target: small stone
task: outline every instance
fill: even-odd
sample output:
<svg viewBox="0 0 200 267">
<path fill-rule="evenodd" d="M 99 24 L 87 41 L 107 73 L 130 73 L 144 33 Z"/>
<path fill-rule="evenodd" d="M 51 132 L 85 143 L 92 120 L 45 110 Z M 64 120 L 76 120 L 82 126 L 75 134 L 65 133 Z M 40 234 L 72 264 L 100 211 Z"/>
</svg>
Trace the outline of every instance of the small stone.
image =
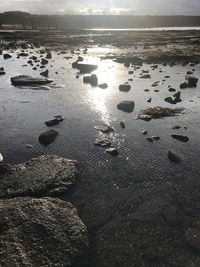
<svg viewBox="0 0 200 267">
<path fill-rule="evenodd" d="M 169 159 L 173 162 L 178 163 L 182 161 L 180 157 L 179 158 L 179 154 L 178 156 L 174 151 L 169 150 L 168 153 L 168 155 L 167 155 Z"/>
<path fill-rule="evenodd" d="M 98 146 L 107 147 L 111 145 L 111 142 L 109 140 L 105 139 L 101 140 L 103 139 L 96 139 L 94 143 L 94 145 Z"/>
<path fill-rule="evenodd" d="M 40 143 L 46 146 L 50 144 L 55 140 L 58 135 L 58 132 L 54 130 L 50 130 L 48 131 L 47 131 L 40 135 L 38 139 Z"/>
<path fill-rule="evenodd" d="M 185 142 L 185 143 L 189 141 L 189 138 L 187 136 L 177 135 L 171 135 L 171 137 L 180 141 Z"/>
<path fill-rule="evenodd" d="M 152 139 L 156 141 L 159 141 L 160 139 L 160 137 L 158 136 L 152 136 Z"/>
<path fill-rule="evenodd" d="M 118 109 L 128 113 L 131 113 L 134 109 L 134 107 L 135 105 L 133 101 L 124 101 L 120 102 L 117 106 Z"/>
<path fill-rule="evenodd" d="M 119 153 L 116 148 L 112 147 L 113 148 L 106 149 L 106 153 L 108 153 L 114 156 L 117 156 Z"/>
<path fill-rule="evenodd" d="M 151 143 L 153 143 L 153 139 L 148 137 L 147 136 L 146 140 Z"/>
<path fill-rule="evenodd" d="M 125 124 L 122 120 L 119 124 L 123 130 L 125 128 Z"/>
<path fill-rule="evenodd" d="M 45 71 L 40 73 L 41 76 L 48 77 L 49 73 L 49 70 L 45 70 Z"/>
<path fill-rule="evenodd" d="M 130 91 L 131 87 L 129 84 L 123 84 L 119 86 L 119 90 L 125 92 L 126 92 Z"/>
<path fill-rule="evenodd" d="M 146 102 L 151 103 L 152 99 L 153 98 L 150 98 L 146 100 Z"/>
<path fill-rule="evenodd" d="M 144 135 L 147 135 L 149 133 L 147 132 L 149 131 L 146 130 L 142 131 L 143 136 Z"/>
<path fill-rule="evenodd" d="M 102 83 L 104 84 L 99 84 L 98 87 L 102 89 L 106 89 L 108 86 L 108 84 L 106 83 Z"/>
</svg>

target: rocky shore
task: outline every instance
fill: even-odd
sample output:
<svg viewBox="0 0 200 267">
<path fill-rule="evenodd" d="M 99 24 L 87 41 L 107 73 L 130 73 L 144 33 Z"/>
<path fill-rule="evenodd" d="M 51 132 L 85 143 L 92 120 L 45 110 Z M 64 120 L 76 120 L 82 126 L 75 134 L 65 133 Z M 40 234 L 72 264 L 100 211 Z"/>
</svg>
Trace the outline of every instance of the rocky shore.
<svg viewBox="0 0 200 267">
<path fill-rule="evenodd" d="M 2 119 L 2 123 L 13 115 L 15 127 L 7 132 L 9 142 L 19 138 L 19 128 L 26 127 L 25 122 L 34 132 L 29 131 L 22 134 L 22 143 L 17 147 L 25 157 L 32 158 L 32 153 L 38 156 L 24 163 L 10 164 L 7 160 L 9 151 L 1 149 L 0 158 L 0 267 L 20 266 L 124 267 L 176 267 L 200 266 L 200 224 L 199 167 L 197 162 L 200 151 L 194 140 L 198 133 L 198 102 L 200 51 L 200 42 L 199 31 L 139 32 L 117 32 L 108 34 L 101 31 L 91 36 L 91 32 L 55 31 L 37 31 L 0 32 L 0 73 L 3 84 L 21 96 L 19 108 L 14 109 L 7 105 L 9 97 L 2 106 L 2 112 L 9 110 Z M 101 114 L 101 121 L 88 116 L 95 111 L 84 106 L 84 117 L 71 110 L 81 110 L 82 103 L 87 103 L 92 95 L 95 99 L 93 104 Z M 96 61 L 90 63 L 94 48 L 106 50 L 98 55 Z M 55 154 L 72 154 L 81 166 L 78 173 L 76 161 L 67 159 L 72 157 L 50 155 Z M 19 121 L 18 113 L 32 117 L 37 116 L 37 120 Z M 63 94 L 59 81 L 64 81 L 66 75 L 67 93 Z M 109 70 L 114 71 L 119 69 L 123 74 L 119 83 L 118 75 L 112 76 Z M 106 102 L 106 97 L 102 99 L 105 94 L 112 99 L 110 107 Z M 25 143 L 25 135 L 34 136 L 29 143 Z M 113 81 L 115 91 L 109 95 Z M 11 69 L 12 63 L 20 69 Z M 105 69 L 100 73 L 100 63 Z M 17 96 L 11 104 L 15 106 Z M 86 95 L 85 99 L 81 98 L 82 93 Z M 111 63 L 106 70 L 107 62 Z M 23 108 L 27 103 L 29 108 Z M 80 146 L 81 140 L 85 146 Z M 10 68 L 13 75 L 9 73 Z M 79 131 L 77 125 L 81 127 Z"/>
</svg>

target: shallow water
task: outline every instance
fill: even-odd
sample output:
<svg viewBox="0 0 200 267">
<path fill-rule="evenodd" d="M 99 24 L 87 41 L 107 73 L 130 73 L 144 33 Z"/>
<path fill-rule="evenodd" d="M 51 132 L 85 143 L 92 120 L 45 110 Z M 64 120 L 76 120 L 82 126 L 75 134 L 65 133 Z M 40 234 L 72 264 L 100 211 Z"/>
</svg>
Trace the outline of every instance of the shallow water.
<svg viewBox="0 0 200 267">
<path fill-rule="evenodd" d="M 1 134 L 0 143 L 0 150 L 6 161 L 13 163 L 21 162 L 43 154 L 54 154 L 78 160 L 80 179 L 73 197 L 73 202 L 79 207 L 83 220 L 93 224 L 101 222 L 107 213 L 125 196 L 142 194 L 144 198 L 141 206 L 133 216 L 145 219 L 145 214 L 150 215 L 153 211 L 153 206 L 162 204 L 180 181 L 192 176 L 198 179 L 199 175 L 199 164 L 200 148 L 199 143 L 200 127 L 200 87 L 182 90 L 182 102 L 174 106 L 164 102 L 164 98 L 173 94 L 168 91 L 168 84 L 178 90 L 179 84 L 183 82 L 186 72 L 193 69 L 192 67 L 177 65 L 173 67 L 160 65 L 158 69 L 151 71 L 150 65 L 144 64 L 142 68 L 150 70 L 151 79 L 139 79 L 140 69 L 135 71 L 133 75 L 128 75 L 128 69 L 122 65 L 109 60 L 102 61 L 98 58 L 106 51 L 92 48 L 85 57 L 85 62 L 96 63 L 100 66 L 94 73 L 98 75 L 99 83 L 108 83 L 108 89 L 94 88 L 83 83 L 82 76 L 76 78 L 77 71 L 71 67 L 71 63 L 77 59 L 77 55 L 69 53 L 61 55 L 55 52 L 47 67 L 50 72 L 49 77 L 55 80 L 56 86 L 44 91 L 40 90 L 22 89 L 12 86 L 10 82 L 10 77 L 23 74 L 38 76 L 41 70 L 33 71 L 31 66 L 22 67 L 28 59 L 24 58 L 16 59 L 16 52 L 12 54 L 14 58 L 7 60 L 1 59 L 1 66 L 4 66 L 7 74 L 0 77 L 0 95 L 1 120 L 0 129 Z M 141 109 L 160 105 L 167 107 L 185 107 L 184 113 L 178 116 L 155 120 L 148 122 L 135 119 Z M 115 131 L 107 136 L 119 150 L 119 157 L 113 157 L 105 153 L 105 149 L 94 146 L 95 139 L 103 135 L 96 131 L 93 126 L 106 123 L 114 127 Z M 58 130 L 59 134 L 55 142 L 47 147 L 42 146 L 38 141 L 38 136 L 49 128 L 43 123 L 56 115 L 61 115 L 65 118 L 64 122 L 52 128 Z M 134 100 L 135 108 L 133 113 L 129 114 L 119 111 L 116 107 L 119 102 L 124 100 Z M 174 164 L 167 159 L 167 149 L 172 149 L 181 155 L 183 161 L 179 164 Z M 171 138 L 174 133 L 186 135 L 191 139 L 186 144 Z M 128 81 L 129 77 L 134 79 L 129 82 L 131 89 L 128 93 L 119 92 L 119 85 Z M 148 142 L 142 132 L 147 129 L 149 136 L 160 136 L 160 141 Z M 160 202 L 153 202 L 151 208 L 145 207 L 145 197 L 148 201 L 158 198 Z M 119 121 L 124 121 L 127 128 L 121 129 L 119 125 Z M 181 125 L 181 130 L 172 130 L 173 125 Z M 195 75 L 199 77 L 200 67 L 196 66 Z M 157 87 L 150 87 L 156 81 L 161 81 Z M 34 147 L 30 150 L 24 146 L 31 143 Z M 148 97 L 152 97 L 152 103 L 145 102 Z M 72 56 L 72 59 L 66 60 L 65 56 Z M 153 92 L 158 88 L 161 92 Z M 170 78 L 164 79 L 167 74 Z M 150 92 L 143 91 L 148 88 Z M 162 74 L 158 71 L 162 69 Z M 60 74 L 55 74 L 56 70 Z M 182 127 L 186 126 L 187 130 Z"/>
</svg>

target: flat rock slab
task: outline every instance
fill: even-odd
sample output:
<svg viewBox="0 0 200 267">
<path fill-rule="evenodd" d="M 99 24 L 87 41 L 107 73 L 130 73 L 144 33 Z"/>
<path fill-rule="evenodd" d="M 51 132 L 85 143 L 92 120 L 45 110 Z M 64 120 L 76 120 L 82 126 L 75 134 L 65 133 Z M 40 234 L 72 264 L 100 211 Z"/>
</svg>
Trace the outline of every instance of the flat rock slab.
<svg viewBox="0 0 200 267">
<path fill-rule="evenodd" d="M 50 155 L 46 155 L 31 160 L 23 164 L 9 165 L 5 168 L 1 167 L 0 172 L 0 198 L 9 198 L 27 196 L 37 197 L 50 196 L 55 196 L 65 192 L 70 188 L 75 181 L 77 173 L 76 162 L 71 160 L 66 159 L 61 157 Z"/>
<path fill-rule="evenodd" d="M 0 200 L 0 233 L 1 237 L 0 242 L 0 266 L 52 266 L 72 266 L 79 256 L 84 252 L 88 245 L 87 229 L 78 216 L 76 210 L 71 203 L 47 197 L 47 198 L 38 199 L 26 197 L 24 198 L 18 198 L 7 200 Z"/>
<path fill-rule="evenodd" d="M 11 81 L 12 85 L 17 86 L 24 86 L 39 85 L 43 85 L 48 84 L 53 82 L 53 80 L 46 79 L 42 78 L 37 78 L 30 76 L 24 75 L 21 75 L 13 77 L 12 76 Z"/>
</svg>

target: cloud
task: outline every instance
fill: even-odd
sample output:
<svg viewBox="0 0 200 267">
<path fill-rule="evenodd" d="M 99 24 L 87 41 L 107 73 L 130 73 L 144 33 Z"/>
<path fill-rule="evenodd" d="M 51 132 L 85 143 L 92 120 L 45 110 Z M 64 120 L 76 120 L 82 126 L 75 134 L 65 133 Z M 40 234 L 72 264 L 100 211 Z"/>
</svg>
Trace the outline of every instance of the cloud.
<svg viewBox="0 0 200 267">
<path fill-rule="evenodd" d="M 139 15 L 174 15 L 178 14 L 193 15 L 200 15 L 200 0 L 194 0 L 190 1 L 186 0 L 122 0 L 55 0 L 0 0 L 0 12 L 11 10 L 15 10 L 26 11 L 31 13 L 48 14 L 82 14 L 86 15 L 91 14 L 96 14 L 103 15 L 101 14 L 130 15 L 134 14 Z"/>
</svg>

